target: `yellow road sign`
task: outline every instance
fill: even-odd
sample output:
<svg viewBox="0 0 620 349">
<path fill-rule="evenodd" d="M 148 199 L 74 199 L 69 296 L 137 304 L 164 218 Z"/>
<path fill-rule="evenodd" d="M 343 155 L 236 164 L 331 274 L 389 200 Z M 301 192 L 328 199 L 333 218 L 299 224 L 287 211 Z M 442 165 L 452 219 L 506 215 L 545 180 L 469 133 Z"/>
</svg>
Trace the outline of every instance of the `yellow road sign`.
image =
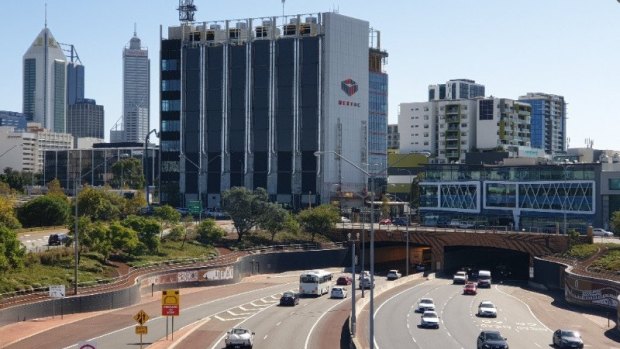
<svg viewBox="0 0 620 349">
<path fill-rule="evenodd" d="M 135 334 L 141 334 L 139 335 L 148 334 L 148 326 L 136 326 L 135 329 Z"/>
<path fill-rule="evenodd" d="M 180 301 L 180 297 L 179 290 L 163 290 L 162 293 L 162 306 L 166 305 L 167 306 L 171 305 L 178 306 L 179 306 Z"/>
<path fill-rule="evenodd" d="M 142 325 L 145 323 L 149 320 L 149 316 L 142 310 L 141 310 L 133 317 L 135 321 Z"/>
</svg>

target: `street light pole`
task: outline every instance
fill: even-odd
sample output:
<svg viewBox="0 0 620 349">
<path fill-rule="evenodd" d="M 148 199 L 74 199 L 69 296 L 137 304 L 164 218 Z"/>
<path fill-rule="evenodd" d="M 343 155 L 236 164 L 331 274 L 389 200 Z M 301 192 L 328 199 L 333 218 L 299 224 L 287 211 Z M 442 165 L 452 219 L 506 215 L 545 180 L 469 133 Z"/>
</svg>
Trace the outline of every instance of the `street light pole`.
<svg viewBox="0 0 620 349">
<path fill-rule="evenodd" d="M 351 325 L 350 330 L 353 337 L 356 333 L 356 302 L 355 297 L 356 299 L 355 289 L 356 285 L 355 278 L 356 275 L 355 270 L 355 244 L 359 237 L 359 233 L 357 233 L 357 239 L 351 239 L 351 233 L 347 233 L 348 237 L 351 243 L 352 254 L 351 255 L 352 285 L 352 304 Z"/>
<path fill-rule="evenodd" d="M 149 201 L 150 193 L 150 188 L 148 178 L 148 148 L 149 138 L 152 133 L 154 133 L 157 137 L 159 136 L 156 129 L 152 129 L 145 137 L 145 141 L 144 145 L 145 149 L 143 156 L 144 170 L 144 175 L 146 183 L 146 191 L 145 189 L 146 199 L 147 209 L 150 208 L 150 199 Z M 153 155 L 152 166 L 154 169 L 155 163 L 154 156 Z M 154 178 L 150 179 L 154 181 Z"/>
<path fill-rule="evenodd" d="M 77 295 L 78 291 L 78 274 L 79 256 L 78 241 L 79 243 L 78 234 L 78 222 L 79 218 L 78 213 L 78 184 L 79 182 L 77 172 L 74 184 L 75 208 L 74 236 L 74 256 L 75 260 L 74 277 L 74 295 Z"/>
<path fill-rule="evenodd" d="M 369 320 L 370 324 L 369 329 L 369 339 L 370 349 L 374 349 L 374 289 L 375 285 L 374 278 L 375 269 L 374 258 L 374 245 L 375 241 L 374 226 L 374 197 L 375 177 L 371 175 L 371 190 L 372 194 L 371 199 L 371 211 L 370 218 L 371 222 L 370 239 L 370 282 L 371 286 L 370 291 L 370 299 Z"/>
</svg>

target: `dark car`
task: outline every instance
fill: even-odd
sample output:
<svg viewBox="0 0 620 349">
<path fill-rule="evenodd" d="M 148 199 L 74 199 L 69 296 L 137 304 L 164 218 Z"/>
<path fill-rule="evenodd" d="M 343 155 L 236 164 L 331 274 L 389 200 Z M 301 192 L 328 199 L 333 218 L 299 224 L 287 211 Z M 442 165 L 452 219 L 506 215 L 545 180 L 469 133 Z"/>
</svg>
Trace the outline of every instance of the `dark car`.
<svg viewBox="0 0 620 349">
<path fill-rule="evenodd" d="M 402 217 L 399 217 L 392 220 L 392 224 L 396 225 L 397 226 L 407 226 L 408 224 L 407 220 L 406 219 Z"/>
<path fill-rule="evenodd" d="M 553 337 L 553 346 L 560 348 L 578 348 L 580 349 L 584 347 L 584 344 L 581 337 L 580 333 L 576 331 L 559 329 L 554 332 Z"/>
<path fill-rule="evenodd" d="M 352 282 L 352 278 L 348 276 L 341 276 L 337 279 L 336 284 L 341 286 L 350 285 Z"/>
<path fill-rule="evenodd" d="M 51 246 L 64 244 L 68 241 L 68 237 L 67 235 L 63 233 L 58 233 L 60 234 L 51 234 L 48 238 L 48 245 Z"/>
<path fill-rule="evenodd" d="M 284 306 L 287 305 L 294 306 L 298 304 L 299 304 L 299 296 L 297 293 L 291 292 L 284 292 L 280 299 L 280 305 Z"/>
<path fill-rule="evenodd" d="M 503 337 L 499 331 L 482 331 L 477 339 L 477 349 L 509 349 L 509 346 L 505 337 Z"/>
</svg>

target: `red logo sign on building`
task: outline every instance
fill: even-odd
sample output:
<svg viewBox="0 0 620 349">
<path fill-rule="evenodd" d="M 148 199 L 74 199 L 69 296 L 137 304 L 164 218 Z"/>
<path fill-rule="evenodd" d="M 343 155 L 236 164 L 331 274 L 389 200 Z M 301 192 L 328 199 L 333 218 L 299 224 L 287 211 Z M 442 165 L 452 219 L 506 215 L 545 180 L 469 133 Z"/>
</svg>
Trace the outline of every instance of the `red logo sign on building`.
<svg viewBox="0 0 620 349">
<path fill-rule="evenodd" d="M 355 81 L 350 78 L 341 82 L 341 89 L 349 96 L 353 96 L 358 90 L 358 85 Z"/>
</svg>

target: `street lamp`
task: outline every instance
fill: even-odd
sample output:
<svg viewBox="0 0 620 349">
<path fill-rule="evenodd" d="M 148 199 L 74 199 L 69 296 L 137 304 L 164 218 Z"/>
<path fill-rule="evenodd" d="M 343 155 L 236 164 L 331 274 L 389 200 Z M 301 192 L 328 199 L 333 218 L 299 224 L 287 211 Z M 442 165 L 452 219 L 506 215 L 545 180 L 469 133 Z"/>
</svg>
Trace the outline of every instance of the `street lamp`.
<svg viewBox="0 0 620 349">
<path fill-rule="evenodd" d="M 156 129 L 152 129 L 145 137 L 145 140 L 144 145 L 145 149 L 143 157 L 144 169 L 145 175 L 144 175 L 146 182 L 146 191 L 145 189 L 146 199 L 147 209 L 150 208 L 150 204 L 149 197 L 150 197 L 149 188 L 150 188 L 148 178 L 148 150 L 149 138 L 152 133 L 155 133 L 156 137 L 159 137 L 159 134 L 158 134 Z M 155 158 L 153 155 L 152 167 L 154 170 L 155 164 Z M 154 181 L 154 178 L 151 178 L 152 181 Z"/>
<path fill-rule="evenodd" d="M 355 337 L 356 329 L 356 304 L 355 297 L 356 299 L 355 290 L 356 290 L 355 279 L 356 275 L 355 270 L 355 245 L 359 238 L 360 234 L 356 232 L 356 239 L 352 239 L 351 233 L 347 233 L 348 239 L 351 243 L 352 257 L 351 256 L 352 291 L 352 304 L 351 327 L 351 335 Z"/>
</svg>

